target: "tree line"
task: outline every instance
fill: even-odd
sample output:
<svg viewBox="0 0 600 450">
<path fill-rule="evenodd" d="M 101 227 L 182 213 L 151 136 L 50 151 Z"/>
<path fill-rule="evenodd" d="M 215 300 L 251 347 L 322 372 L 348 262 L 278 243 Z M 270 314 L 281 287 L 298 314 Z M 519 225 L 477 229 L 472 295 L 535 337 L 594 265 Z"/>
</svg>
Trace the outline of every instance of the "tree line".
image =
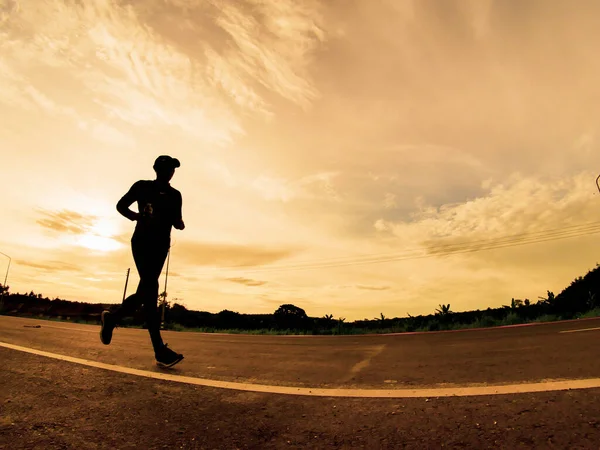
<svg viewBox="0 0 600 450">
<path fill-rule="evenodd" d="M 393 332 L 432 331 L 484 327 L 542 321 L 548 321 L 600 315 L 600 308 L 598 292 L 600 288 L 600 264 L 593 269 L 572 281 L 570 285 L 557 295 L 550 291 L 535 301 L 511 298 L 510 304 L 495 308 L 457 312 L 451 311 L 451 304 L 440 304 L 431 314 L 414 316 L 409 314 L 405 317 L 386 317 L 383 312 L 377 317 L 346 322 L 345 318 L 327 314 L 322 317 L 310 317 L 301 307 L 291 304 L 282 304 L 271 314 L 245 314 L 225 309 L 217 313 L 187 309 L 184 305 L 167 301 L 167 292 L 161 293 L 161 302 L 164 306 L 163 328 L 182 331 L 191 330 L 210 332 L 288 333 L 299 334 L 352 334 Z M 97 304 L 65 300 L 57 298 L 50 299 L 32 291 L 28 293 L 10 293 L 10 287 L 0 285 L 0 314 L 58 319 L 89 323 L 99 323 L 100 314 L 105 309 L 115 308 L 115 304 Z M 142 311 L 124 322 L 123 326 L 145 326 Z"/>
</svg>

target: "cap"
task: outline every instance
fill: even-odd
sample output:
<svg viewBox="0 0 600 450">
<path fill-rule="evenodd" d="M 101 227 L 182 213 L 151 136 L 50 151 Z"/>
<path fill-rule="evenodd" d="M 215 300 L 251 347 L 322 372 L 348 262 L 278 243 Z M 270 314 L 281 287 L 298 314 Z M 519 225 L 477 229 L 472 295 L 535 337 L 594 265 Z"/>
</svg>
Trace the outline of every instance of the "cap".
<svg viewBox="0 0 600 450">
<path fill-rule="evenodd" d="M 156 169 L 156 168 L 161 167 L 169 167 L 176 168 L 180 167 L 180 161 L 167 155 L 161 155 L 156 159 L 153 167 Z"/>
</svg>

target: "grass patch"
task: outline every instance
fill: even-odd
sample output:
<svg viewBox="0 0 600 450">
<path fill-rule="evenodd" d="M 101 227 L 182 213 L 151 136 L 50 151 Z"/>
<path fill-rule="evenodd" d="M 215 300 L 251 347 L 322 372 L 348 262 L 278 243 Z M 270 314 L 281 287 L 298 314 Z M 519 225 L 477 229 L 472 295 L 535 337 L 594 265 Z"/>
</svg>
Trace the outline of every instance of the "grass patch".
<svg viewBox="0 0 600 450">
<path fill-rule="evenodd" d="M 549 314 L 545 314 L 535 319 L 534 322 L 538 323 L 551 322 L 561 320 L 561 317 L 556 315 Z"/>
<path fill-rule="evenodd" d="M 526 323 L 526 320 L 520 317 L 517 313 L 513 312 L 509 312 L 502 320 L 499 325 L 514 325 Z"/>
<path fill-rule="evenodd" d="M 577 318 L 589 318 L 600 317 L 600 308 L 595 308 L 591 310 L 577 315 Z"/>
</svg>

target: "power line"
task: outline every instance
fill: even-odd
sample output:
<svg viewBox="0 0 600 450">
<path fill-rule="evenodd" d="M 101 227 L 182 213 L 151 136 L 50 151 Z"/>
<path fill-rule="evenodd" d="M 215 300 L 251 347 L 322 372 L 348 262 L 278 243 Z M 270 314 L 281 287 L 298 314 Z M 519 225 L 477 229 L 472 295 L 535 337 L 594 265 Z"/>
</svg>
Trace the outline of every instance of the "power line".
<svg viewBox="0 0 600 450">
<path fill-rule="evenodd" d="M 561 234 L 566 232 L 583 231 L 600 227 L 600 221 L 577 225 L 568 226 L 561 228 L 520 233 L 499 238 L 474 240 L 460 243 L 444 244 L 440 245 L 414 248 L 412 251 L 422 252 L 424 250 L 429 250 L 434 251 L 438 249 L 442 250 L 449 247 L 454 247 L 458 245 L 484 243 L 488 243 L 492 241 L 498 242 L 507 239 L 512 240 L 521 237 L 540 237 L 550 235 L 557 233 Z M 364 259 L 370 259 L 384 257 L 396 257 L 400 255 L 408 256 L 406 251 L 400 253 L 396 252 L 391 252 L 362 255 L 358 255 L 342 257 L 313 260 L 300 261 L 296 263 L 273 266 L 268 266 L 271 268 L 295 268 L 300 266 L 311 265 L 317 263 L 321 264 L 328 263 L 345 262 Z M 225 267 L 220 267 L 220 269 L 237 269 L 245 267 L 243 266 L 229 266 Z"/>
<path fill-rule="evenodd" d="M 309 265 L 290 268 L 291 267 L 269 267 L 254 269 L 244 270 L 244 272 L 271 272 L 291 270 L 305 270 L 329 268 L 375 264 L 390 262 L 423 259 L 436 257 L 448 256 L 463 253 L 470 253 L 500 248 L 513 247 L 550 241 L 593 234 L 600 233 L 600 228 L 585 233 L 565 235 L 552 237 L 545 239 L 532 240 L 532 239 L 519 242 L 492 245 L 486 246 L 466 248 L 457 248 L 453 250 L 440 252 L 430 252 L 429 254 L 401 256 L 377 259 L 357 261 L 324 265 Z"/>
<path fill-rule="evenodd" d="M 583 236 L 600 233 L 600 222 L 592 222 L 585 224 L 575 225 L 559 228 L 526 233 L 521 233 L 497 238 L 476 240 L 458 243 L 432 245 L 410 251 L 334 258 L 300 262 L 292 264 L 252 268 L 246 268 L 239 266 L 222 267 L 218 270 L 238 270 L 249 273 L 271 272 L 293 270 L 308 270 L 326 268 L 373 264 L 397 261 L 420 259 L 483 251 L 492 249 L 512 247 Z"/>
</svg>

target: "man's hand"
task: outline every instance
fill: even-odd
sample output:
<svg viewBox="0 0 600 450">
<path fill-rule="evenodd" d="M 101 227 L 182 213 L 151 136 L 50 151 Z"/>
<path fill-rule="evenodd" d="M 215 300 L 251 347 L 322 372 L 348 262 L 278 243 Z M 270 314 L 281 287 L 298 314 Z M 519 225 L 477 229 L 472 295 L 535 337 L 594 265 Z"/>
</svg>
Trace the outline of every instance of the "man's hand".
<svg viewBox="0 0 600 450">
<path fill-rule="evenodd" d="M 174 227 L 179 230 L 183 230 L 185 228 L 185 224 L 184 224 L 183 220 L 178 220 L 180 221 L 175 222 Z"/>
<path fill-rule="evenodd" d="M 141 214 L 132 210 L 128 208 L 118 208 L 119 213 L 131 221 L 137 221 L 141 218 Z"/>
</svg>

